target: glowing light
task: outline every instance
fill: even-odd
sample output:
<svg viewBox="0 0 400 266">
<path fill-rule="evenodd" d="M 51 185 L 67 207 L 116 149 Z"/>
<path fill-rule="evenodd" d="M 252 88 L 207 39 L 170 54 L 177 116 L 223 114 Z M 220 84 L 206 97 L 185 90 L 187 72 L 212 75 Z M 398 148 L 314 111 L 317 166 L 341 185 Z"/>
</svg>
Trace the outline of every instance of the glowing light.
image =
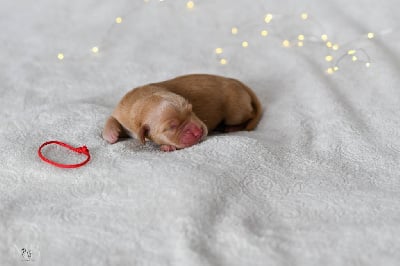
<svg viewBox="0 0 400 266">
<path fill-rule="evenodd" d="M 299 36 L 298 34 L 298 39 L 299 41 L 303 41 L 305 38 L 305 36 L 301 34 Z"/>
<path fill-rule="evenodd" d="M 328 40 L 328 36 L 325 34 L 321 35 L 321 37 L 322 41 L 326 42 Z"/>
<path fill-rule="evenodd" d="M 328 68 L 326 72 L 329 74 L 333 74 L 334 73 L 334 69 L 332 68 Z"/>
<path fill-rule="evenodd" d="M 282 43 L 283 46 L 285 47 L 289 47 L 290 45 L 290 44 L 289 40 L 284 40 Z"/>
<path fill-rule="evenodd" d="M 303 47 L 304 45 L 305 44 L 301 41 L 300 41 L 297 43 L 298 47 Z"/>
<path fill-rule="evenodd" d="M 192 1 L 188 1 L 186 5 L 187 8 L 189 9 L 193 9 L 194 7 L 194 2 Z"/>
<path fill-rule="evenodd" d="M 367 68 L 369 68 L 371 64 L 369 63 L 371 62 L 367 62 L 366 65 Z"/>
<path fill-rule="evenodd" d="M 227 64 L 227 60 L 225 59 L 221 59 L 220 62 L 221 65 L 226 65 Z"/>
<path fill-rule="evenodd" d="M 118 24 L 122 23 L 122 18 L 121 17 L 117 17 L 115 20 L 116 23 Z"/>
<path fill-rule="evenodd" d="M 329 55 L 327 55 L 326 57 L 325 55 L 325 59 L 327 62 L 331 62 L 333 60 L 333 56 Z"/>
<path fill-rule="evenodd" d="M 339 49 L 339 45 L 338 44 L 334 44 L 332 47 L 332 49 L 336 51 L 337 50 Z"/>
<path fill-rule="evenodd" d="M 247 41 L 243 41 L 242 43 L 242 47 L 244 47 L 245 48 L 249 46 L 249 43 Z"/>
<path fill-rule="evenodd" d="M 326 44 L 326 45 L 328 48 L 332 48 L 333 45 L 332 42 L 328 41 Z"/>
<path fill-rule="evenodd" d="M 273 15 L 271 14 L 267 14 L 264 19 L 265 23 L 270 23 L 273 17 Z"/>
<path fill-rule="evenodd" d="M 367 34 L 367 36 L 369 39 L 373 39 L 375 37 L 374 33 L 370 32 Z"/>
<path fill-rule="evenodd" d="M 350 50 L 346 53 L 349 55 L 354 55 L 356 52 L 356 50 Z"/>
<path fill-rule="evenodd" d="M 90 50 L 94 53 L 98 53 L 99 52 L 99 48 L 96 46 L 94 47 Z"/>
<path fill-rule="evenodd" d="M 238 28 L 234 27 L 232 27 L 231 32 L 234 36 L 235 35 L 238 33 Z"/>
<path fill-rule="evenodd" d="M 262 35 L 260 36 L 266 37 L 268 35 L 268 31 L 266 30 L 262 30 L 260 34 Z"/>
<path fill-rule="evenodd" d="M 337 66 L 336 65 L 333 69 L 335 72 L 339 70 L 339 67 Z"/>
<path fill-rule="evenodd" d="M 216 48 L 215 51 L 216 54 L 222 54 L 223 53 L 223 49 L 221 48 Z"/>
<path fill-rule="evenodd" d="M 352 57 L 352 61 L 354 61 L 354 62 L 358 60 L 358 58 L 357 57 L 353 55 Z"/>
<path fill-rule="evenodd" d="M 301 15 L 301 19 L 306 20 L 308 19 L 308 14 L 306 13 L 302 13 Z"/>
<path fill-rule="evenodd" d="M 64 58 L 64 54 L 62 53 L 58 53 L 57 57 L 59 60 L 63 60 Z"/>
</svg>

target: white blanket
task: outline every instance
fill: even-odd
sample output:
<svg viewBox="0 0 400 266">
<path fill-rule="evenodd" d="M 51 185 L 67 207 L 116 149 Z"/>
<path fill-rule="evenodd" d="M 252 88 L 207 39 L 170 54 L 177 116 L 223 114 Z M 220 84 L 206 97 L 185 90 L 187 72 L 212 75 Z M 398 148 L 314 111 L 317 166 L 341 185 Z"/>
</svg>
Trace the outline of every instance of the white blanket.
<svg viewBox="0 0 400 266">
<path fill-rule="evenodd" d="M 400 261 L 400 52 L 399 18 L 400 8 L 397 0 L 255 1 L 204 0 L 194 1 L 192 6 L 186 1 L 127 0 L 111 1 L 77 0 L 73 1 L 29 0 L 10 1 L 1 0 L 0 17 L 1 70 L 0 75 L 0 265 L 268 265 L 398 265 Z M 202 143 L 180 151 L 163 153 L 151 142 L 143 146 L 134 138 L 110 146 L 100 136 L 105 120 L 121 97 L 133 87 L 189 73 L 211 73 L 237 78 L 253 88 L 263 103 L 264 115 L 256 131 L 211 135 Z M 78 169 L 59 169 L 40 160 L 36 153 L 40 144 L 49 140 L 60 140 L 75 146 L 87 145 L 93 157 L 88 164 Z M 45 155 L 64 163 L 76 163 L 86 157 L 52 146 L 44 149 Z"/>
</svg>

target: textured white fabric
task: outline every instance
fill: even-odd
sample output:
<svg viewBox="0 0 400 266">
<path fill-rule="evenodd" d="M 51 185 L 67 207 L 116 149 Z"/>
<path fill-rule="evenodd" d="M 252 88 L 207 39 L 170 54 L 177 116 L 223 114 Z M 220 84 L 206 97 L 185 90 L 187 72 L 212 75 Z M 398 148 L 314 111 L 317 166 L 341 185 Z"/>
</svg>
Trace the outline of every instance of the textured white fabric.
<svg viewBox="0 0 400 266">
<path fill-rule="evenodd" d="M 400 115 L 399 5 L 397 0 L 260 1 L 198 0 L 192 10 L 186 9 L 186 1 L 105 1 L 1 0 L 0 121 L 0 265 L 352 265 L 398 265 L 400 258 Z M 142 146 L 135 139 L 108 145 L 100 136 L 104 122 L 120 98 L 132 87 L 190 73 L 212 73 L 234 77 L 249 85 L 259 96 L 266 110 L 257 131 L 212 135 L 198 145 L 176 152 L 164 153 L 151 143 Z M 91 163 L 79 169 L 59 169 L 44 163 L 36 156 L 40 143 L 54 139 L 77 146 L 88 145 L 92 155 Z M 59 148 L 47 147 L 46 152 L 65 162 L 77 162 L 80 157 Z M 324 72 L 350 49 L 356 49 L 357 62 L 346 56 L 339 62 L 339 71 L 330 76 Z M 341 47 L 338 51 L 330 50 L 320 38 L 322 33 Z M 297 47 L 298 34 L 305 34 L 304 47 Z M 263 17 L 268 13 L 274 14 L 272 21 L 266 25 Z M 283 39 L 289 39 L 291 48 L 281 46 Z M 370 41 L 365 35 L 373 31 L 376 37 Z M 216 47 L 224 48 L 221 56 L 214 53 Z M 119 15 L 124 19 L 120 25 L 113 22 Z M 99 46 L 99 54 L 93 54 L 89 49 Z M 305 21 L 300 18 L 302 11 L 310 15 Z M 333 63 L 325 61 L 327 54 L 334 57 Z M 268 29 L 268 36 L 262 37 L 259 31 Z M 62 62 L 56 58 L 61 51 L 65 56 Z M 232 36 L 231 29 L 238 27 L 238 34 Z M 226 65 L 219 64 L 222 57 L 228 61 Z M 369 55 L 372 66 L 365 67 Z M 243 40 L 250 45 L 242 48 Z"/>
</svg>

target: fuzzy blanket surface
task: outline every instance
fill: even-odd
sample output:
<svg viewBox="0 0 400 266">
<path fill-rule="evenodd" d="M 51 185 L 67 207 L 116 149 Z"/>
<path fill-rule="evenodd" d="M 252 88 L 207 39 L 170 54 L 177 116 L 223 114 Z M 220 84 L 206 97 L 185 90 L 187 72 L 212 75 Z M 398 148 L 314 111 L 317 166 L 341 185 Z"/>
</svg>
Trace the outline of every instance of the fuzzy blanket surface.
<svg viewBox="0 0 400 266">
<path fill-rule="evenodd" d="M 400 65 L 399 5 L 397 0 L 326 0 L 216 1 L 128 0 L 106 1 L 84 0 L 59 1 L 47 0 L 0 0 L 1 59 L 0 64 L 0 265 L 215 265 L 219 266 L 254 265 L 398 265 L 400 258 Z M 121 97 L 131 88 L 189 73 L 208 73 L 228 76 L 241 80 L 255 91 L 264 106 L 263 118 L 255 131 L 211 135 L 198 145 L 172 153 L 163 153 L 152 143 L 141 144 L 132 138 L 109 146 L 100 136 L 105 121 Z M 36 155 L 38 147 L 48 140 L 60 140 L 75 146 L 87 145 L 93 157 L 88 164 L 78 169 L 60 169 L 45 163 Z M 64 163 L 77 163 L 85 157 L 55 146 L 44 148 L 45 155 Z"/>
</svg>

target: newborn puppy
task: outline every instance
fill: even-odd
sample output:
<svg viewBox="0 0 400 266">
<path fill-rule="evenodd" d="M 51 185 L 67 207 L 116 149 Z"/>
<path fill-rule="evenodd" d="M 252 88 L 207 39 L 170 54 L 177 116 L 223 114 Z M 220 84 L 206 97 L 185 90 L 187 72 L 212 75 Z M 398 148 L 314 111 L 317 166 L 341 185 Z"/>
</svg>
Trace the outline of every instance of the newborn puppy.
<svg viewBox="0 0 400 266">
<path fill-rule="evenodd" d="M 261 105 L 255 94 L 246 86 L 237 80 L 214 75 L 196 74 L 183 76 L 162 82 L 150 84 L 133 89 L 124 96 L 108 119 L 102 134 L 103 138 L 110 143 L 116 143 L 119 138 L 132 136 L 138 139 L 143 143 L 148 139 L 160 145 L 162 151 L 172 151 L 194 145 L 204 139 L 208 133 L 214 130 L 221 130 L 228 132 L 242 130 L 253 130 L 257 125 L 261 117 L 262 111 Z"/>
</svg>

